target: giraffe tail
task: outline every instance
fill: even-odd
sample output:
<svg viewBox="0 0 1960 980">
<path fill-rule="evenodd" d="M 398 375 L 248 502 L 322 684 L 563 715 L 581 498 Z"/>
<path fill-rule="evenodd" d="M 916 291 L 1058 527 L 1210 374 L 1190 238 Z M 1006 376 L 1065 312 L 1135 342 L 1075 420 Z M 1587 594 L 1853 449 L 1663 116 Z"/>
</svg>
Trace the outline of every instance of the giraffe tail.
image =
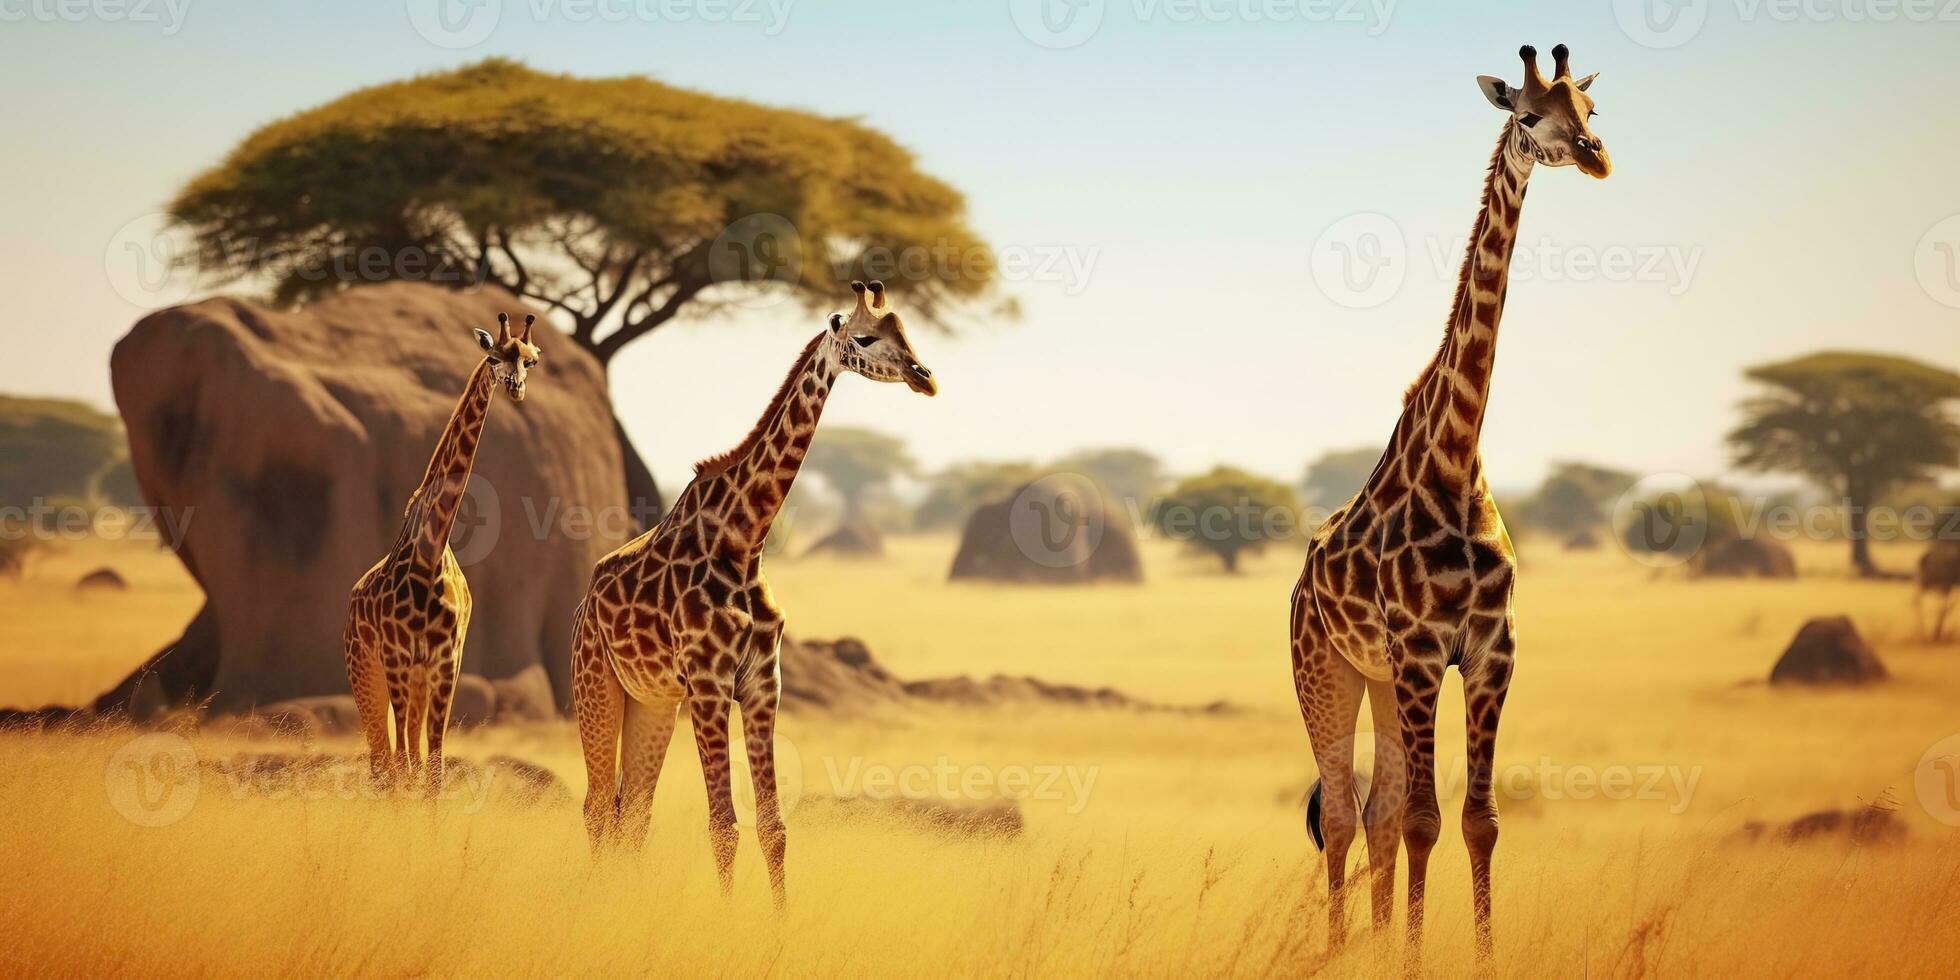
<svg viewBox="0 0 1960 980">
<path fill-rule="evenodd" d="M 1311 787 L 1307 800 L 1305 822 L 1311 839 L 1317 851 L 1325 851 L 1324 831 L 1322 825 L 1323 801 L 1323 782 L 1317 777 Z M 1354 792 L 1357 808 L 1361 807 L 1365 795 L 1362 791 L 1364 778 L 1357 771 L 1354 782 Z"/>
</svg>

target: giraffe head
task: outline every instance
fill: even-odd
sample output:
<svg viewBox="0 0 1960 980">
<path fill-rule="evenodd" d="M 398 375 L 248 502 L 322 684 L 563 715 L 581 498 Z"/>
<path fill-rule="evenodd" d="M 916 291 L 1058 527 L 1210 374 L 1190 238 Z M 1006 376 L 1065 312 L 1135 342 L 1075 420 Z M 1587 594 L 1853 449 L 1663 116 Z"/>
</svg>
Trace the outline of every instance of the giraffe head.
<svg viewBox="0 0 1960 980">
<path fill-rule="evenodd" d="M 905 383 L 915 391 L 928 396 L 936 395 L 937 384 L 929 370 L 920 363 L 910 344 L 898 315 L 888 307 L 884 283 L 853 281 L 851 286 L 856 296 L 856 307 L 850 314 L 836 313 L 829 318 L 827 340 L 844 368 L 876 381 Z"/>
<path fill-rule="evenodd" d="M 537 366 L 541 358 L 541 350 L 531 343 L 531 332 L 537 316 L 527 314 L 521 332 L 513 336 L 510 327 L 508 314 L 500 313 L 498 317 L 499 331 L 495 337 L 481 328 L 474 331 L 479 346 L 493 363 L 493 374 L 513 402 L 521 402 L 525 396 L 525 388 L 528 371 Z"/>
<path fill-rule="evenodd" d="M 1512 86 L 1498 78 L 1486 75 L 1477 77 L 1480 87 L 1491 104 L 1512 114 L 1536 162 L 1549 166 L 1576 165 L 1582 172 L 1602 180 L 1610 173 L 1611 163 L 1601 139 L 1590 130 L 1589 121 L 1594 114 L 1594 102 L 1586 93 L 1598 73 L 1575 80 L 1571 75 L 1568 49 L 1563 43 L 1554 47 L 1555 75 L 1548 83 L 1538 72 L 1535 47 L 1527 45 L 1519 49 L 1525 70 L 1523 87 Z"/>
</svg>

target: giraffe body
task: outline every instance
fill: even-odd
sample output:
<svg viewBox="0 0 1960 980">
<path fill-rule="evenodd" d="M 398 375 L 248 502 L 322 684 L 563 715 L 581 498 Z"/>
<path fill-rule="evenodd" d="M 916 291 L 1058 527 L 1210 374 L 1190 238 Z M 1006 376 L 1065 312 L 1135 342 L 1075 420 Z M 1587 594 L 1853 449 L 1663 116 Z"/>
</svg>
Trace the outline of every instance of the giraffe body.
<svg viewBox="0 0 1960 980">
<path fill-rule="evenodd" d="M 1588 128 L 1590 78 L 1572 80 L 1563 44 L 1554 50 L 1558 75 L 1550 84 L 1537 74 L 1533 49 L 1525 48 L 1527 84 L 1519 90 L 1487 76 L 1479 80 L 1492 103 L 1510 112 L 1492 157 L 1443 344 L 1404 398 L 1404 409 L 1385 452 L 1361 490 L 1317 529 L 1290 601 L 1291 653 L 1296 690 L 1321 777 L 1314 789 L 1329 886 L 1329 944 L 1340 945 L 1345 933 L 1346 860 L 1353 838 L 1364 827 L 1370 859 L 1373 918 L 1379 928 L 1391 917 L 1398 848 L 1409 853 L 1406 948 L 1411 967 L 1420 964 L 1427 862 L 1441 829 L 1434 770 L 1436 705 L 1445 669 L 1456 665 L 1464 682 L 1469 773 L 1462 825 L 1471 858 L 1477 949 L 1481 957 L 1491 950 L 1490 861 L 1498 835 L 1492 787 L 1495 736 L 1511 677 L 1516 643 L 1512 601 L 1516 575 L 1515 551 L 1488 488 L 1478 447 L 1521 206 L 1533 165 L 1572 165 L 1597 178 L 1611 171 L 1602 144 Z M 1374 771 L 1365 803 L 1358 800 L 1354 773 L 1355 721 L 1365 692 L 1374 727 Z"/>
<path fill-rule="evenodd" d="M 374 773 L 406 774 L 421 767 L 432 793 L 443 785 L 443 742 L 461 663 L 473 602 L 466 579 L 448 543 L 495 390 L 501 386 L 514 402 L 523 400 L 527 370 L 538 362 L 539 350 L 528 342 L 534 317 L 528 317 L 521 336 L 511 337 L 507 316 L 500 316 L 499 338 L 477 330 L 478 344 L 488 355 L 471 374 L 434 451 L 424 477 L 409 499 L 400 534 L 390 550 L 358 579 L 351 592 L 344 639 L 346 664 Z"/>
<path fill-rule="evenodd" d="M 706 783 L 711 844 L 724 890 L 730 888 L 737 837 L 730 762 L 730 708 L 739 703 L 756 802 L 756 826 L 777 903 L 784 902 L 786 833 L 778 800 L 774 763 L 774 731 L 781 684 L 778 652 L 786 620 L 762 573 L 760 551 L 807 452 L 824 406 L 839 375 L 847 370 L 881 381 L 904 382 L 925 395 L 937 392 L 929 371 L 918 364 L 895 314 L 885 308 L 883 284 L 853 283 L 859 302 L 852 316 L 833 315 L 829 329 L 808 343 L 753 431 L 734 451 L 704 462 L 661 523 L 597 563 L 590 588 L 575 617 L 573 652 L 574 699 L 587 768 L 586 825 L 595 850 L 610 844 L 638 847 L 648 831 L 654 790 L 681 706 L 688 710 Z"/>
</svg>

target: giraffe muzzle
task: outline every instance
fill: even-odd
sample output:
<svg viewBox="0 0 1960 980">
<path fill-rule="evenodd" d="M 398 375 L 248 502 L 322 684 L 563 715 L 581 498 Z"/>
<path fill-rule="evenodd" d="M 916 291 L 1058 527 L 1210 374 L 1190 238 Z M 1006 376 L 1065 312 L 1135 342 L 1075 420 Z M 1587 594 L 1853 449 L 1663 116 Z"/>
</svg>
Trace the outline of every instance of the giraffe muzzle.
<svg viewBox="0 0 1960 980">
<path fill-rule="evenodd" d="M 939 386 L 929 370 L 916 362 L 908 362 L 902 372 L 905 382 L 912 390 L 930 397 L 935 396 Z"/>
</svg>

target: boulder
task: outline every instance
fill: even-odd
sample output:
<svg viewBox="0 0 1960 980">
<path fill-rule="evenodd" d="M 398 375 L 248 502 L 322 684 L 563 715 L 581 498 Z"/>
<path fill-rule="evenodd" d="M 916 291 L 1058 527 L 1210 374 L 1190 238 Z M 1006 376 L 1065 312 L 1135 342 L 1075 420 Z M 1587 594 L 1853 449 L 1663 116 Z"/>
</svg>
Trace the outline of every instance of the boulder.
<svg viewBox="0 0 1960 980">
<path fill-rule="evenodd" d="M 290 737 L 312 738 L 321 735 L 362 734 L 362 726 L 357 706 L 351 695 L 327 695 L 276 702 L 259 707 L 255 714 L 276 733 Z"/>
<path fill-rule="evenodd" d="M 78 580 L 75 587 L 79 591 L 103 590 L 108 591 L 126 591 L 129 587 L 126 580 L 112 568 L 101 567 L 87 573 Z"/>
<path fill-rule="evenodd" d="M 1775 664 L 1770 676 L 1771 684 L 1861 684 L 1883 680 L 1887 675 L 1885 668 L 1857 631 L 1848 616 L 1814 618 L 1803 625 L 1790 645 Z"/>
<path fill-rule="evenodd" d="M 476 674 L 466 673 L 457 678 L 456 690 L 451 704 L 450 721 L 452 728 L 471 727 L 487 723 L 492 720 L 496 712 L 496 691 L 490 681 Z"/>
<path fill-rule="evenodd" d="M 1750 577 L 1776 579 L 1796 578 L 1797 568 L 1793 554 L 1784 544 L 1770 538 L 1757 537 L 1753 538 L 1729 538 L 1709 544 L 1695 556 L 1693 568 L 1698 575 L 1717 577 Z"/>
<path fill-rule="evenodd" d="M 498 722 L 527 722 L 551 720 L 558 716 L 557 704 L 553 697 L 551 682 L 541 665 L 534 665 L 514 675 L 490 681 L 494 694 L 495 713 L 494 720 Z"/>
<path fill-rule="evenodd" d="M 186 633 L 139 670 L 164 678 L 170 701 L 210 695 L 216 708 L 230 709 L 347 689 L 341 639 L 350 585 L 396 540 L 405 507 L 469 374 L 481 360 L 471 328 L 493 328 L 497 312 L 531 312 L 495 286 L 459 292 L 416 282 L 353 288 L 291 313 L 219 297 L 145 316 L 116 346 L 110 363 L 114 393 L 127 430 L 135 478 L 208 602 Z M 546 355 L 521 405 L 499 396 L 489 412 L 471 490 L 452 542 L 476 600 L 463 663 L 474 673 L 502 677 L 542 664 L 562 705 L 569 694 L 570 621 L 596 559 L 622 543 L 629 528 L 623 468 L 603 371 L 596 361 L 541 320 L 534 334 Z M 97 703 L 111 708 L 136 675 Z M 575 521 L 572 510 L 602 519 Z"/>
<path fill-rule="evenodd" d="M 884 557 L 884 539 L 875 526 L 860 518 L 851 518 L 810 547 L 807 554 L 829 554 L 847 557 L 868 558 Z"/>
<path fill-rule="evenodd" d="M 1086 480 L 1058 474 L 1024 485 L 1010 498 L 979 507 L 968 519 L 949 576 L 953 580 L 984 580 L 1049 584 L 1071 584 L 1098 581 L 1141 581 L 1142 575 L 1140 556 L 1126 516 L 1108 507 L 1101 493 Z"/>
</svg>

